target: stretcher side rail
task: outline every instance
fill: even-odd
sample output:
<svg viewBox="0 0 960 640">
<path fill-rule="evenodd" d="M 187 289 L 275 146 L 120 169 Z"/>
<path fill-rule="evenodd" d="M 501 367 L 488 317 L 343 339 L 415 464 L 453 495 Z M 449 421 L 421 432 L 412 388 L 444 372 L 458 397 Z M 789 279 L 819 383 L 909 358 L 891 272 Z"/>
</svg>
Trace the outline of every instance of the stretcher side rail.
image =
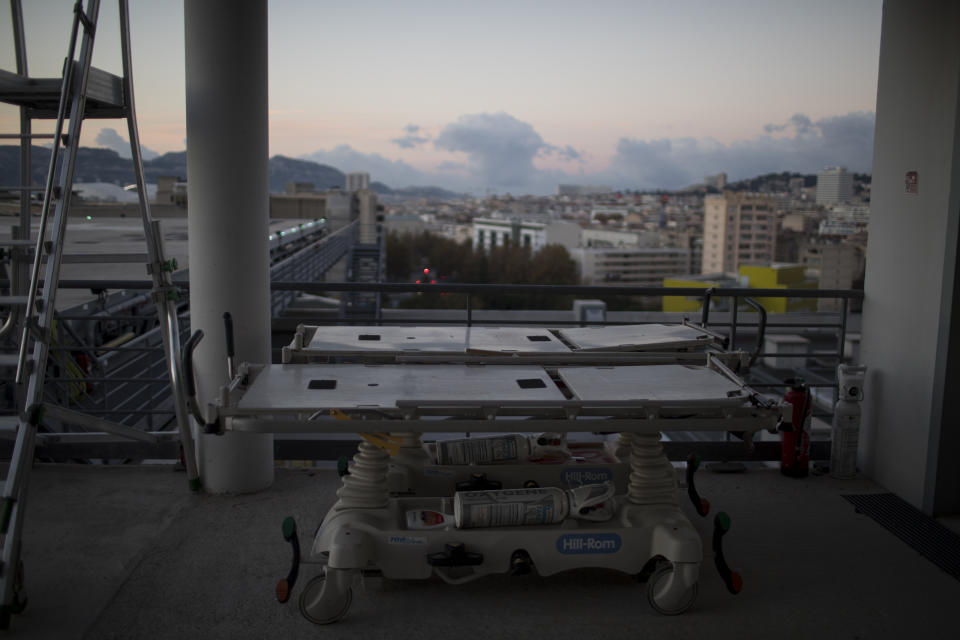
<svg viewBox="0 0 960 640">
<path fill-rule="evenodd" d="M 219 433 L 230 431 L 260 433 L 295 433 L 394 432 L 447 433 L 451 431 L 478 432 L 592 432 L 604 431 L 652 434 L 670 430 L 691 431 L 743 431 L 748 433 L 763 429 L 774 429 L 780 418 L 779 412 L 767 412 L 761 416 L 754 410 L 745 410 L 740 415 L 729 413 L 723 416 L 602 420 L 544 418 L 538 419 L 495 420 L 480 419 L 436 420 L 416 419 L 400 420 L 380 419 L 358 420 L 349 426 L 341 421 L 311 421 L 292 418 L 276 418 L 247 415 L 224 415 L 218 423 Z"/>
<path fill-rule="evenodd" d="M 717 357 L 707 353 L 705 367 L 694 367 L 726 381 L 726 389 L 720 388 L 722 396 L 669 398 L 653 397 L 581 399 L 571 388 L 547 398 L 500 397 L 463 399 L 459 397 L 424 398 L 395 396 L 371 397 L 369 403 L 355 393 L 353 401 L 347 400 L 336 391 L 331 391 L 286 405 L 272 397 L 267 405 L 242 406 L 245 395 L 265 371 L 288 377 L 292 371 L 322 374 L 334 371 L 370 372 L 416 371 L 415 365 L 351 365 L 331 365 L 317 368 L 310 365 L 240 365 L 233 380 L 222 388 L 217 403 L 210 405 L 212 419 L 208 431 L 216 433 L 232 430 L 271 432 L 332 432 L 381 430 L 435 432 L 456 430 L 471 431 L 529 431 L 538 429 L 566 432 L 611 430 L 597 428 L 597 419 L 617 420 L 616 430 L 646 432 L 657 430 L 753 430 L 774 428 L 783 411 L 783 402 L 763 396 L 748 386 Z M 558 368 L 552 371 L 538 368 L 528 369 L 523 376 L 538 370 L 542 378 L 563 378 L 565 373 L 584 372 L 584 367 Z M 430 370 L 449 367 L 451 372 L 464 372 L 472 369 L 463 365 L 441 365 Z M 597 372 L 586 369 L 589 374 L 619 371 L 617 367 L 596 367 Z M 278 392 L 301 393 L 298 389 L 282 386 Z M 341 420 L 317 419 L 337 414 Z M 685 374 L 689 367 L 671 367 Z M 359 419 L 363 426 L 345 423 Z"/>
<path fill-rule="evenodd" d="M 476 327 L 457 325 L 434 327 L 407 326 L 403 325 L 322 327 L 310 325 L 299 325 L 291 343 L 282 350 L 282 362 L 286 364 L 352 360 L 390 362 L 409 355 L 428 355 L 432 357 L 451 357 L 478 356 L 485 357 L 514 356 L 527 362 L 565 360 L 578 363 L 609 360 L 626 353 L 632 357 L 655 352 L 675 354 L 686 353 L 701 353 L 706 349 L 722 353 L 726 348 L 726 339 L 718 334 L 685 321 L 676 325 L 651 324 L 617 325 L 598 327 L 534 328 L 482 326 Z M 750 360 L 746 355 L 744 364 Z"/>
<path fill-rule="evenodd" d="M 610 364 L 626 364 L 637 365 L 674 363 L 703 364 L 708 354 L 722 358 L 733 366 L 744 366 L 749 362 L 750 354 L 743 351 L 725 352 L 703 351 L 572 351 L 568 353 L 470 352 L 455 353 L 442 351 L 376 351 L 346 350 L 334 352 L 323 352 L 311 356 L 309 361 L 294 359 L 284 362 L 290 364 L 325 363 L 335 363 L 347 361 L 387 363 L 515 364 L 574 365 L 580 366 Z"/>
</svg>

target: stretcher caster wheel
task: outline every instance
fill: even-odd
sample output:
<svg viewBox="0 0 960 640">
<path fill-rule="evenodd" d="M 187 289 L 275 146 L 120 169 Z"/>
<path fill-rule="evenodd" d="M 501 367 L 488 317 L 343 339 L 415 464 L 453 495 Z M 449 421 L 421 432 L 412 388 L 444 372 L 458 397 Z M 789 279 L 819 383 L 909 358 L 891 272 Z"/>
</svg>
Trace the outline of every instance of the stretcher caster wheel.
<svg viewBox="0 0 960 640">
<path fill-rule="evenodd" d="M 647 583 L 647 599 L 653 609 L 662 615 L 678 615 L 688 610 L 695 602 L 698 592 L 698 586 L 696 582 L 685 588 L 679 583 L 672 564 L 666 563 L 657 569 L 649 579 Z"/>
<path fill-rule="evenodd" d="M 307 583 L 302 591 L 299 601 L 299 607 L 302 614 L 305 618 L 314 623 L 320 625 L 332 624 L 340 620 L 347 614 L 352 602 L 352 589 L 348 586 L 341 592 L 337 594 L 337 580 L 328 580 L 327 574 L 321 574 Z"/>
</svg>

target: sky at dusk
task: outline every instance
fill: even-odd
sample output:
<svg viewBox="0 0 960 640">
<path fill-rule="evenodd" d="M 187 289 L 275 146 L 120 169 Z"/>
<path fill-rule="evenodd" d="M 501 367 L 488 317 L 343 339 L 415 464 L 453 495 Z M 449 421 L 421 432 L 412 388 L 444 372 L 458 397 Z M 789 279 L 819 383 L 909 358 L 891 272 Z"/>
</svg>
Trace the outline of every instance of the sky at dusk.
<svg viewBox="0 0 960 640">
<path fill-rule="evenodd" d="M 624 1 L 409 1 L 356 0 L 338 3 L 276 0 L 269 2 L 270 153 L 327 163 L 345 171 L 364 170 L 389 186 L 435 185 L 466 192 L 552 193 L 558 183 L 605 184 L 617 188 L 676 188 L 702 181 L 704 175 L 726 171 L 732 180 L 775 171 L 813 172 L 837 163 L 863 173 L 871 169 L 881 13 L 881 0 L 729 1 L 720 0 Z M 185 149 L 183 1 L 130 0 L 135 87 L 142 144 L 147 155 Z M 57 76 L 66 50 L 71 0 L 30 0 L 24 3 L 30 73 L 35 76 Z M 94 65 L 117 73 L 120 67 L 116 4 L 103 1 Z M 122 150 L 126 133 L 121 121 L 87 121 L 82 142 Z M 0 68 L 15 70 L 11 38 L 0 39 Z M 18 129 L 16 110 L 5 106 L 0 111 L 0 126 L 5 132 Z M 0 33 L 11 34 L 8 10 L 0 13 Z"/>
</svg>

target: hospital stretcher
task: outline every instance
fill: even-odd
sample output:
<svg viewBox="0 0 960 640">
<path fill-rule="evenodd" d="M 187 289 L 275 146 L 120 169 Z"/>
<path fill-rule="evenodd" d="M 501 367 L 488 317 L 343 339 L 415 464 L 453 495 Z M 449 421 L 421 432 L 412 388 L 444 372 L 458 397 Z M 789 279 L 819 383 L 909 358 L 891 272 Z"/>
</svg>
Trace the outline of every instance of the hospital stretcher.
<svg viewBox="0 0 960 640">
<path fill-rule="evenodd" d="M 748 440 L 756 430 L 776 428 L 785 407 L 779 400 L 771 400 L 752 390 L 728 365 L 730 355 L 705 351 L 693 354 L 700 364 L 657 359 L 633 363 L 537 364 L 517 356 L 518 364 L 488 364 L 454 359 L 445 363 L 394 361 L 384 364 L 330 362 L 310 363 L 310 358 L 330 359 L 319 348 L 278 365 L 241 364 L 212 407 L 207 432 L 308 433 L 358 432 L 388 437 L 399 444 L 393 455 L 371 441 L 363 440 L 338 492 L 338 499 L 323 519 L 310 547 L 310 556 L 322 565 L 320 573 L 303 588 L 299 599 L 301 611 L 311 621 L 322 624 L 339 620 L 349 609 L 354 581 L 363 573 L 375 572 L 390 579 L 420 579 L 435 575 L 455 585 L 493 573 L 537 570 L 542 576 L 577 567 L 603 567 L 647 577 L 647 597 L 654 609 L 665 614 L 682 613 L 694 603 L 703 553 L 700 536 L 678 505 L 675 470 L 663 453 L 659 435 L 664 431 L 718 430 L 744 432 Z M 392 459 L 410 468 L 431 466 L 419 434 L 449 432 L 619 432 L 623 466 L 629 470 L 626 485 L 613 499 L 614 516 L 603 523 L 570 518 L 550 525 L 465 529 L 453 526 L 424 530 L 408 528 L 402 514 L 419 508 L 450 512 L 450 491 L 412 497 L 392 495 L 388 479 Z M 284 522 L 284 536 L 294 545 L 295 561 L 289 577 L 278 585 L 278 598 L 285 601 L 293 589 L 299 569 L 299 544 L 294 522 Z M 739 589 L 735 575 L 726 567 L 714 532 L 715 559 L 731 592 Z M 540 465 L 515 465 L 520 478 Z"/>
<path fill-rule="evenodd" d="M 283 363 L 452 363 L 475 364 L 537 364 L 549 367 L 568 365 L 666 364 L 671 363 L 705 364 L 707 352 L 736 372 L 747 367 L 751 356 L 745 352 L 724 352 L 725 337 L 687 322 L 679 325 L 648 324 L 638 325 L 615 325 L 551 329 L 531 327 L 399 326 L 299 326 L 290 345 L 283 349 Z M 416 433 L 405 436 L 389 467 L 388 484 L 392 495 L 451 495 L 456 488 L 492 489 L 531 486 L 575 486 L 588 481 L 613 481 L 622 492 L 626 487 L 630 467 L 618 460 L 629 451 L 629 442 L 623 438 L 603 443 L 589 437 L 567 443 L 564 436 L 565 456 L 541 456 L 536 465 L 500 464 L 466 465 L 438 464 L 433 442 L 421 443 Z"/>
</svg>

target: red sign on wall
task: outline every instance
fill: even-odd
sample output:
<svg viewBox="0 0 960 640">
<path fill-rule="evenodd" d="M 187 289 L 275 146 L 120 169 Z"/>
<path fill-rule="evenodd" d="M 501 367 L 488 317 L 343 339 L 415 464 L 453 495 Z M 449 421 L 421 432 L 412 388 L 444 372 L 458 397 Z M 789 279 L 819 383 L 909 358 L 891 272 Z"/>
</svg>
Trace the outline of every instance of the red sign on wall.
<svg viewBox="0 0 960 640">
<path fill-rule="evenodd" d="M 918 194 L 918 171 L 908 171 L 905 175 L 905 193 L 910 194 Z"/>
</svg>

